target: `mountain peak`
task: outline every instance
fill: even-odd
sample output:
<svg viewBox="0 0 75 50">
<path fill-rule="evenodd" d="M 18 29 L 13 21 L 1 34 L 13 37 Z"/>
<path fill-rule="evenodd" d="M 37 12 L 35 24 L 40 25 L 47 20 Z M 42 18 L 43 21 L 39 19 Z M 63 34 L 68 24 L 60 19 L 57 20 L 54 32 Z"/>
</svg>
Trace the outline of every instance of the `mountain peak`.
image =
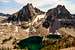
<svg viewBox="0 0 75 50">
<path fill-rule="evenodd" d="M 30 3 L 29 3 L 26 5 L 21 9 L 19 9 L 21 10 L 15 13 L 10 17 L 9 16 L 8 21 L 30 21 L 34 19 L 37 15 L 39 15 L 45 13 L 37 8 L 33 7 L 34 6 Z M 11 17 L 11 20 L 10 19 Z"/>
<path fill-rule="evenodd" d="M 47 16 L 54 15 L 52 16 L 57 16 L 59 18 L 71 18 L 71 16 L 70 12 L 66 9 L 64 5 L 56 5 L 58 6 L 52 9 L 49 9 L 46 14 Z"/>
</svg>

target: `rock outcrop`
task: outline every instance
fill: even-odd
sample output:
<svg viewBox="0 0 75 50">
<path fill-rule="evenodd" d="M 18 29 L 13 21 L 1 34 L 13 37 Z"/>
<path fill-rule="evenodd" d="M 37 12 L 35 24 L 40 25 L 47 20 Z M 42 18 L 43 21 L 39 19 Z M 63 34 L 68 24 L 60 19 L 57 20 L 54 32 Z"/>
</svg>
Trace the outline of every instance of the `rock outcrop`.
<svg viewBox="0 0 75 50">
<path fill-rule="evenodd" d="M 52 16 L 52 15 L 57 17 L 60 18 L 69 18 L 70 20 L 71 16 L 71 13 L 66 9 L 64 5 L 63 6 L 61 5 L 57 5 L 57 7 L 52 9 L 48 10 L 46 14 L 48 16 Z"/>
<path fill-rule="evenodd" d="M 33 7 L 33 5 L 28 3 L 26 6 L 25 6 L 19 11 L 13 14 L 12 15 L 12 16 L 7 19 L 10 23 L 10 21 L 14 22 L 13 21 L 19 22 L 20 20 L 20 22 L 24 21 L 28 21 L 26 22 L 34 20 L 37 15 L 45 13 L 43 12 L 38 9 Z"/>
<path fill-rule="evenodd" d="M 0 13 L 0 16 L 7 16 L 7 17 L 11 15 L 9 14 Z"/>
<path fill-rule="evenodd" d="M 58 20 L 58 22 L 60 18 L 60 25 L 62 22 L 63 26 L 64 24 L 69 25 L 70 24 L 74 25 L 74 18 L 73 20 L 71 13 L 64 7 L 66 6 L 58 5 L 57 6 L 57 7 L 49 10 L 47 11 L 46 16 L 47 16 L 44 23 L 43 24 L 44 27 L 48 28 L 53 22 L 53 21 Z M 64 20 L 65 20 L 65 21 L 64 22 Z"/>
</svg>

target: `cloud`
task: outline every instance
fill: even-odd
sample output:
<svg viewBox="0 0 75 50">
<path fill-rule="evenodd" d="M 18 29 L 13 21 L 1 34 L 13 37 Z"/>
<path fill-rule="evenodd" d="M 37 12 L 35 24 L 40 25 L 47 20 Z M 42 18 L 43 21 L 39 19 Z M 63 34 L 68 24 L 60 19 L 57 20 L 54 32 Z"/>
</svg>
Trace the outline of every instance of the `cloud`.
<svg viewBox="0 0 75 50">
<path fill-rule="evenodd" d="M 70 2 L 74 0 L 13 0 L 15 1 L 19 4 L 23 5 L 22 6 L 22 7 L 28 3 L 32 3 L 34 7 L 36 7 L 44 11 L 48 11 L 46 10 L 56 7 L 59 3 L 61 5 L 65 5 L 66 8 L 72 13 L 74 13 L 75 7 L 74 5 L 75 5 L 75 4 L 71 4 L 73 3 Z"/>
<path fill-rule="evenodd" d="M 34 7 L 36 7 L 42 10 L 46 11 L 46 10 L 45 6 L 48 5 L 47 9 L 48 8 L 50 8 L 55 6 L 59 0 L 13 0 L 15 1 L 23 6 L 27 4 L 28 3 L 32 3 Z"/>
<path fill-rule="evenodd" d="M 9 2 L 13 1 L 16 2 L 16 3 L 17 5 L 14 5 L 14 6 L 18 7 L 16 6 L 19 5 L 21 5 L 18 9 L 12 8 L 11 9 L 9 8 L 7 12 L 7 9 L 3 9 L 1 10 L 0 8 L 1 11 L 0 12 L 8 13 L 12 14 L 12 13 L 17 11 L 19 9 L 26 5 L 28 3 L 32 3 L 34 7 L 36 7 L 44 11 L 48 11 L 46 10 L 56 7 L 58 4 L 65 5 L 65 6 L 71 13 L 75 13 L 74 10 L 75 12 L 75 4 L 74 2 L 73 4 L 74 0 L 0 0 L 0 2 Z M 11 4 L 12 4 L 13 3 L 11 3 Z"/>
<path fill-rule="evenodd" d="M 74 14 L 75 12 L 75 3 L 72 2 L 75 0 L 62 0 L 63 5 L 65 5 L 65 6 L 71 14 Z"/>
<path fill-rule="evenodd" d="M 18 9 L 0 9 L 0 12 L 3 13 L 8 14 L 12 14 L 18 11 Z"/>
<path fill-rule="evenodd" d="M 14 1 L 18 4 L 16 5 L 21 5 L 18 9 L 22 8 L 22 7 L 28 3 L 32 3 L 34 7 L 36 7 L 44 11 L 47 11 L 49 8 L 54 7 L 54 4 L 55 6 L 58 0 L 13 0 Z M 14 12 L 18 10 L 13 8 L 9 9 L 11 8 L 7 9 L 7 6 L 6 9 L 1 9 L 0 13 L 1 12 L 4 13 L 8 13 L 12 14 Z M 6 1 L 7 2 L 13 1 L 11 0 L 1 0 L 0 2 L 4 2 L 3 5 Z M 14 6 L 18 7 L 15 5 L 14 5 Z M 11 4 L 12 4 L 12 3 L 11 2 Z"/>
<path fill-rule="evenodd" d="M 0 0 L 1 3 L 6 3 L 12 1 L 10 0 Z"/>
<path fill-rule="evenodd" d="M 35 6 L 40 7 L 47 4 L 52 5 L 52 4 L 56 4 L 58 0 L 15 0 L 16 2 L 22 5 L 26 5 L 27 3 L 31 3 Z"/>
</svg>

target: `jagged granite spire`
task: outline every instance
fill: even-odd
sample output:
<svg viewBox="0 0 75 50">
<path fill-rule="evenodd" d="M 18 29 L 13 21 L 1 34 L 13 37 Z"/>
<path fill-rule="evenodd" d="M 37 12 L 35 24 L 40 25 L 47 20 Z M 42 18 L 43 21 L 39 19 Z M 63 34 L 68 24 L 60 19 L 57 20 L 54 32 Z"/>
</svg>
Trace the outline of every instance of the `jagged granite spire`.
<svg viewBox="0 0 75 50">
<path fill-rule="evenodd" d="M 13 15 L 6 20 L 10 22 L 11 20 L 12 22 L 17 21 L 17 22 L 22 21 L 20 22 L 25 21 L 30 21 L 34 19 L 37 15 L 45 13 L 43 12 L 37 8 L 33 7 L 33 5 L 29 3 L 25 6 L 19 11 L 13 14 L 11 14 Z"/>
</svg>

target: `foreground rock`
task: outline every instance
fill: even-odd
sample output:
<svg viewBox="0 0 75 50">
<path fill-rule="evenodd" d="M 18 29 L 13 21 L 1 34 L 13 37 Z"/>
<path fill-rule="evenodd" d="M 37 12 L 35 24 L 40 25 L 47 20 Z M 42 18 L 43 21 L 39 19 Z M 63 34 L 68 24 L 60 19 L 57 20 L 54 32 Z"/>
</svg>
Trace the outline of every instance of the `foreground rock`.
<svg viewBox="0 0 75 50">
<path fill-rule="evenodd" d="M 71 47 L 69 48 L 59 49 L 62 50 L 75 50 L 75 47 Z"/>
</svg>

